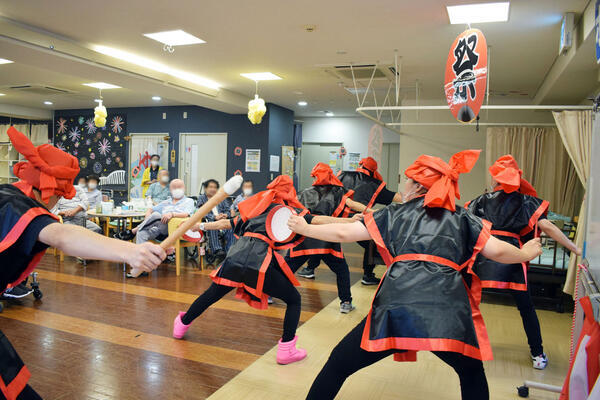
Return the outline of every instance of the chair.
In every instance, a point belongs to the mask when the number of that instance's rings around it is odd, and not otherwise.
[[[59,261],[62,262],[64,261],[64,252],[56,248],[52,248],[53,254],[53,256],[56,256],[58,252],[59,257]],[[63,220],[61,216],[58,216],[59,220],[59,221],[62,225],[63,221]]]
[[[205,242],[189,242],[184,239],[180,238],[175,242],[175,252],[176,274],[178,276],[180,275],[182,252],[182,248],[191,247],[196,247],[198,251],[199,261],[200,270],[203,270],[203,259],[201,255],[200,248],[205,246]],[[172,218],[168,224],[168,229],[169,235],[175,231],[187,218]]]

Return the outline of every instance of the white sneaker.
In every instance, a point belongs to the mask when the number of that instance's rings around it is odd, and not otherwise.
[[[340,312],[346,314],[354,310],[355,308],[355,306],[350,302],[344,302],[340,304]]]
[[[548,359],[545,353],[540,354],[542,355],[536,356],[532,356],[532,361],[534,370],[535,369],[541,370],[545,369],[548,363]]]

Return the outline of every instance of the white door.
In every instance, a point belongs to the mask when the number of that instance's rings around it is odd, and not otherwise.
[[[181,133],[179,151],[180,156],[179,171],[179,177],[185,181],[187,195],[198,195],[200,191],[202,182],[208,179],[216,179],[221,185],[227,180],[227,133]]]
[[[399,143],[384,143],[382,147],[381,164],[380,162],[379,169],[381,174],[387,184],[387,188],[392,191],[398,191],[399,187],[398,177],[399,171]]]
[[[313,178],[310,175],[313,168],[318,162],[323,162],[331,166],[332,170],[336,173],[342,168],[342,162],[339,156],[339,150],[342,145],[341,143],[302,143],[301,158],[300,179],[299,189],[302,190],[312,185]]]
[[[141,133],[130,133],[131,139],[129,150],[129,158],[130,162],[129,169],[129,185],[130,189],[129,193],[131,198],[137,198],[141,197],[141,180],[145,169],[149,164],[151,155],[155,154],[159,154],[160,158],[160,166],[165,169],[168,169],[168,142],[164,138],[169,136],[169,133],[155,133],[151,134]]]

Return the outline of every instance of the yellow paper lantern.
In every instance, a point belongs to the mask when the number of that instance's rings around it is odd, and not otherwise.
[[[264,99],[258,97],[258,94],[255,94],[255,98],[249,101],[248,106],[248,118],[252,124],[260,124],[262,121],[262,119],[266,112],[266,107]]]
[[[106,125],[107,111],[105,107],[105,105],[104,107],[101,100],[96,108],[95,106],[94,113],[94,123],[96,127],[101,128],[105,126]]]

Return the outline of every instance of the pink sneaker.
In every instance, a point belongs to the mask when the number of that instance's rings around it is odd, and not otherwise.
[[[182,339],[185,334],[191,325],[184,325],[181,319],[186,313],[187,312],[180,312],[174,320],[173,329],[173,337],[177,339]]]
[[[307,356],[306,350],[302,349],[297,349],[296,344],[298,337],[295,335],[294,339],[288,342],[284,342],[280,339],[278,343],[278,347],[276,359],[277,363],[282,365],[288,364],[299,361],[303,359]]]

